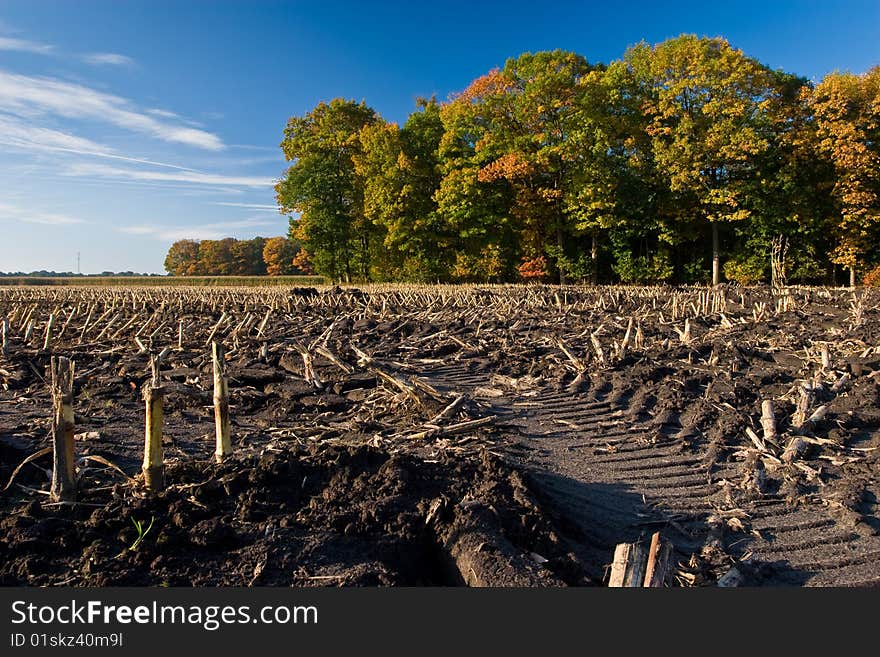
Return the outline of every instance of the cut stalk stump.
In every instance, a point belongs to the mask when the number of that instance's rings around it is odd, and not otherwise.
[[[232,453],[228,395],[228,384],[225,373],[224,350],[223,345],[213,341],[212,346],[214,384],[213,389],[213,397],[215,416],[215,432],[216,440],[215,459],[219,464],[224,458]]]
[[[76,482],[74,458],[74,422],[73,397],[74,363],[66,357],[51,357],[52,396],[53,402],[52,436],[53,442],[53,471],[50,495],[52,501],[74,502],[76,498]]]
[[[143,398],[145,402],[145,437],[144,458],[142,468],[146,488],[153,493],[164,489],[164,457],[162,444],[163,426],[163,402],[164,390],[160,385],[158,371],[160,358],[153,357],[151,365],[152,369],[152,380],[143,387]]]

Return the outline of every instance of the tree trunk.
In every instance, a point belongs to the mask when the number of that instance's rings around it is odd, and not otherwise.
[[[718,227],[716,222],[711,222],[712,234],[712,284],[716,285],[720,284],[720,259],[719,240]]]
[[[854,266],[850,268],[850,282],[849,284],[850,288],[854,288],[856,285],[856,271]]]
[[[563,232],[561,226],[557,226],[556,231],[557,248],[559,255],[557,258],[557,267],[559,271],[559,284],[563,285],[567,283],[567,279],[565,271],[559,262],[563,256],[564,240]]]
[[[360,239],[361,243],[361,249],[362,253],[361,260],[361,274],[364,282],[369,282],[369,235],[363,234]]]
[[[598,238],[595,234],[592,236],[591,251],[591,274],[592,282],[594,285],[598,284]]]

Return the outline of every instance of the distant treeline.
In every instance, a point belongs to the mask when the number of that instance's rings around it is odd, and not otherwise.
[[[314,273],[307,252],[302,249],[298,242],[282,237],[258,237],[248,240],[239,240],[232,238],[217,240],[179,240],[170,247],[164,265],[167,272],[174,276],[257,276],[310,275]]]
[[[323,285],[328,281],[322,276],[194,276],[183,277],[159,275],[112,275],[108,276],[96,275],[81,276],[77,275],[64,275],[55,277],[23,276],[4,275],[0,279],[0,286],[73,286],[80,285],[110,287],[151,286],[192,286],[205,287],[228,286],[259,287],[266,286],[304,286]]]
[[[639,43],[610,65],[591,63],[576,53],[561,51],[525,53],[477,79],[447,102],[422,99],[402,127],[385,121],[365,103],[336,99],[288,121],[281,146],[290,165],[275,188],[281,212],[300,215],[290,223],[290,237],[307,249],[316,272],[337,280],[480,281],[717,282],[723,277],[745,284],[771,280],[771,254],[776,253],[774,273],[792,282],[848,283],[880,266],[880,66],[862,74],[832,73],[816,85],[801,77],[768,67],[720,39],[684,35],[653,46]],[[868,280],[880,279],[879,269]]]
[[[28,277],[35,278],[90,278],[113,277],[157,277],[163,275],[148,273],[138,273],[130,271],[118,272],[105,271],[97,274],[84,274],[69,272],[60,272],[41,270],[27,273],[21,272],[0,272],[0,278],[24,278]]]

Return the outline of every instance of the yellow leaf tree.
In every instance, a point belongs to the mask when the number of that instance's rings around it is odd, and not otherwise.
[[[275,276],[284,275],[292,273],[294,266],[293,262],[297,252],[295,245],[288,239],[284,237],[273,237],[266,240],[263,250],[263,257],[266,267],[266,273],[271,276]]]
[[[719,223],[742,220],[750,216],[746,195],[754,170],[754,161],[769,148],[766,111],[775,91],[772,72],[721,38],[699,38],[693,35],[683,35],[652,47],[642,44],[630,49],[624,58],[633,69],[642,75],[650,98],[646,107],[656,163],[666,173],[671,191],[679,195],[683,221],[707,220],[711,228],[713,273],[713,284],[720,283]]]
[[[850,285],[855,286],[857,268],[864,265],[880,221],[880,65],[863,74],[837,73],[828,74],[814,90],[810,99],[818,133],[820,151],[833,163],[835,174],[833,193],[837,206],[832,223],[835,229],[836,244],[830,254],[832,262],[850,269]]]

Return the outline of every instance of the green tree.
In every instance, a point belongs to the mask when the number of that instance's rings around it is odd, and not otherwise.
[[[356,170],[364,182],[364,213],[383,237],[382,248],[374,256],[374,275],[378,278],[424,281],[439,280],[447,277],[450,264],[451,234],[437,211],[437,203],[434,197],[440,185],[441,178],[438,148],[444,131],[439,106],[434,99],[429,100],[419,99],[416,111],[412,113],[401,130],[394,124],[379,122],[365,126],[361,133],[362,152],[354,158]]]
[[[487,104],[494,103],[509,82],[496,70],[476,80],[461,94],[442,106],[440,112],[444,130],[438,151],[442,176],[439,187],[434,196],[440,216],[453,235],[454,262],[450,274],[453,279],[469,281],[487,280],[490,267],[484,266],[485,261],[493,260],[492,270],[497,269],[498,254],[509,266],[499,274],[506,279],[516,273],[514,265],[519,256],[520,226],[511,211],[514,199],[511,186],[506,179],[478,180],[483,167],[498,157],[499,153],[486,147],[486,135],[492,124],[482,116]]]
[[[668,274],[668,267],[658,262],[664,255],[660,249],[661,227],[658,208],[663,192],[654,164],[651,140],[647,132],[648,118],[643,110],[649,97],[637,73],[624,62],[618,60],[605,69],[597,68],[581,78],[577,112],[568,144],[573,174],[571,189],[566,196],[566,205],[576,231],[590,238],[590,276],[595,283],[598,279],[600,239],[608,235],[615,262],[614,269],[627,282],[664,280],[660,274]],[[634,242],[643,253],[633,257]]]
[[[832,203],[833,169],[819,152],[817,130],[808,102],[813,90],[805,79],[776,70],[773,74],[775,91],[768,100],[766,108],[769,147],[754,160],[755,174],[746,192],[747,202],[752,211],[749,220],[734,225],[736,243],[731,257],[724,266],[726,277],[745,283],[771,280],[771,254],[774,244],[784,247],[787,254],[784,273],[788,282],[814,282],[826,276],[824,245]]]
[[[364,104],[337,98],[328,104],[321,103],[303,117],[293,117],[288,121],[281,146],[287,160],[293,163],[276,186],[277,200],[283,214],[299,214],[299,219],[291,220],[290,238],[300,241],[308,249],[317,270],[336,280],[368,279],[371,243],[375,236],[372,223],[364,216],[363,181],[356,173],[353,158],[361,152],[360,132],[366,126],[377,121],[376,113]]]
[[[376,238],[371,260],[373,277],[379,280],[397,280],[401,278],[404,255],[394,237],[404,224],[408,224],[410,218],[403,196],[404,178],[400,163],[402,155],[402,141],[399,127],[395,124],[378,121],[362,127],[359,137],[362,150],[353,156],[355,172],[363,182],[363,210],[365,218],[372,223]]]

